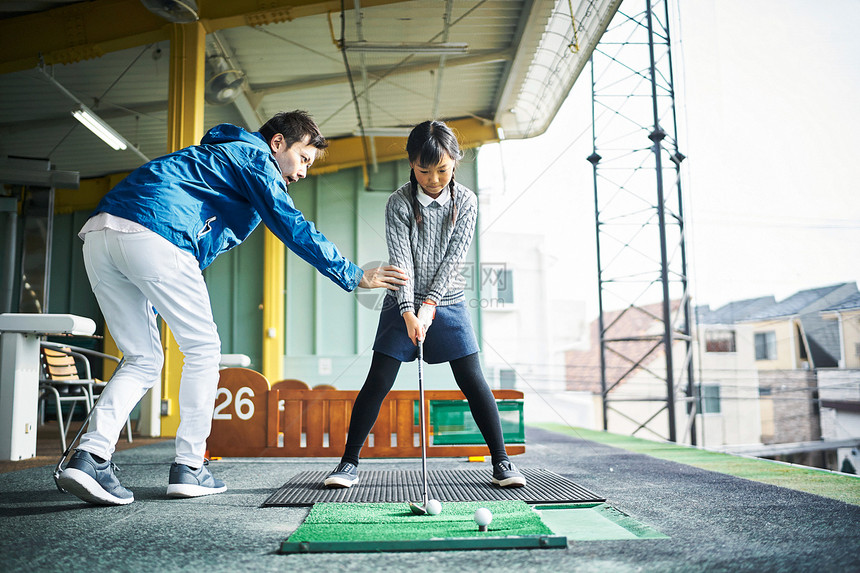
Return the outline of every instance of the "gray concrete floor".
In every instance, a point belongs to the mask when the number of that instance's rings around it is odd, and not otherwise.
[[[551,470],[607,498],[608,504],[669,536],[669,539],[571,542],[566,549],[391,553],[279,555],[276,550],[308,513],[307,508],[260,508],[266,497],[301,470],[330,470],[336,459],[227,459],[211,463],[211,468],[230,488],[225,494],[188,500],[169,500],[164,493],[173,452],[172,442],[153,443],[115,453],[121,481],[135,493],[136,502],[124,507],[95,507],[56,491],[51,475],[53,465],[32,467],[0,474],[0,565],[5,572],[64,571],[405,571],[416,570],[472,571],[489,568],[521,573],[535,571],[860,571],[860,506],[704,470],[534,428],[527,429],[527,453],[514,459],[519,466]],[[421,466],[418,460],[364,460],[363,469],[410,469]],[[474,469],[477,465],[458,459],[430,459],[432,468]]]

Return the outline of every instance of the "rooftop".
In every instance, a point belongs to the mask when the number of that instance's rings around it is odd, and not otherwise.
[[[715,310],[712,310],[706,306],[696,308],[696,320],[698,324],[733,324],[750,316],[757,314],[770,307],[774,306],[777,302],[772,295],[758,298],[730,302]]]
[[[833,285],[800,291],[774,305],[759,312],[748,316],[743,320],[750,321],[755,321],[794,316],[805,312],[818,310],[822,307],[815,305],[825,298],[836,293],[841,289],[849,289],[853,284],[856,293],[856,283],[840,283]]]
[[[855,310],[860,309],[860,291],[850,296],[834,305],[824,309],[822,312],[838,311],[845,310]]]

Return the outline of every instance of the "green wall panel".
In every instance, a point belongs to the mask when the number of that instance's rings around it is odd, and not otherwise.
[[[251,358],[251,368],[259,371],[262,364],[262,312],[261,308],[263,287],[262,283],[264,252],[264,227],[261,225],[238,247],[221,255],[203,272],[210,295],[213,314],[222,344],[222,354],[245,354]]]
[[[359,182],[356,176],[360,171],[351,169],[317,177],[313,179],[317,200],[316,223],[320,231],[331,241],[336,244],[343,255],[357,264],[363,264],[356,256],[355,229],[360,213],[356,205],[358,191],[356,187]],[[316,280],[317,295],[315,345],[317,355],[353,355],[355,351],[355,294],[347,292],[328,279],[320,275]]]
[[[315,354],[316,308],[316,281],[329,279],[320,276],[315,269],[288,250],[286,255],[285,332],[285,355],[311,355]],[[296,206],[308,220],[315,221],[317,204],[313,178],[291,185],[290,194]],[[287,378],[293,377],[288,369],[283,372]]]

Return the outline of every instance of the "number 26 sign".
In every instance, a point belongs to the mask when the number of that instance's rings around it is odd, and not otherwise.
[[[216,397],[211,432],[208,440],[213,455],[218,455],[218,447],[211,448],[217,444],[223,447],[249,449],[248,455],[257,455],[250,452],[258,448],[262,451],[266,446],[267,421],[268,417],[267,407],[269,390],[269,383],[261,374],[252,370],[240,368],[222,369]]]

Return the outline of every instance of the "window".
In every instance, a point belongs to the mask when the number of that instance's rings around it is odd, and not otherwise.
[[[481,287],[484,300],[482,303],[482,308],[503,308],[514,303],[513,274],[513,270],[508,268],[505,264],[489,263],[481,264]]]
[[[720,413],[721,411],[720,396],[720,385],[707,385],[703,384],[700,388],[700,410],[703,414]]]
[[[515,371],[511,369],[499,369],[500,389],[516,389],[516,380],[517,376]]]
[[[860,343],[855,343],[855,357],[860,357]]]
[[[777,356],[776,345],[776,338],[775,331],[763,332],[755,333],[754,337],[755,343],[755,360],[775,360]]]
[[[705,342],[706,352],[711,353],[731,353],[736,352],[736,348],[735,331],[731,330],[709,330],[705,332]]]

